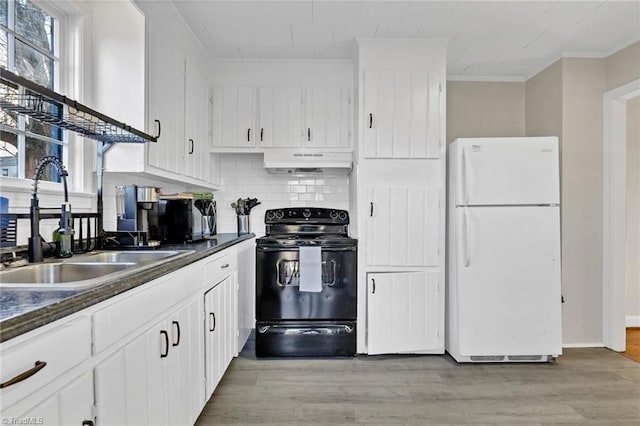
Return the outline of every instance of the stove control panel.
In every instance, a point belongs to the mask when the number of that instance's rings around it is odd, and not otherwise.
[[[274,224],[278,223],[283,224],[310,223],[345,224],[349,224],[349,216],[346,210],[309,207],[307,208],[302,207],[298,208],[288,208],[267,210],[265,214],[265,223],[270,224]]]

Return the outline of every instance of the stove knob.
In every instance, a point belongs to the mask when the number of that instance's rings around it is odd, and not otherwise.
[[[331,219],[335,221],[336,220],[338,219],[338,212],[334,210],[332,210],[329,215]]]
[[[309,209],[305,209],[303,212],[303,216],[306,218],[309,218],[311,215],[311,211]]]
[[[270,210],[271,211],[267,211],[266,218],[269,220],[273,220],[275,218],[276,214],[275,212]]]
[[[277,210],[275,213],[275,217],[278,219],[282,219],[284,216],[284,211],[281,210]]]
[[[345,220],[347,217],[347,213],[343,211],[341,211],[338,216],[340,220]]]

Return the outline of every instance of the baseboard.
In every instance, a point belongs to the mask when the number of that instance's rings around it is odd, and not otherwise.
[[[598,348],[606,346],[601,342],[597,342],[599,343],[563,343],[563,348]]]
[[[627,327],[640,327],[640,316],[626,316],[625,325]]]

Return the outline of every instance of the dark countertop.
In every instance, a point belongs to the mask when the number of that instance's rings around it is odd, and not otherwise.
[[[146,283],[218,252],[242,241],[253,238],[255,234],[238,235],[234,233],[219,234],[214,238],[203,241],[178,245],[163,245],[160,249],[175,250],[196,250],[191,254],[169,261],[155,267],[135,272],[125,278],[119,278],[89,289],[50,291],[42,291],[23,289],[0,289],[0,343],[91,306]]]

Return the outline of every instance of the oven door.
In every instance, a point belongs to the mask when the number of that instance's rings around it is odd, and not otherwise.
[[[298,261],[299,253],[297,247],[267,247],[258,245],[256,250],[256,320],[261,321],[304,320],[355,320],[357,313],[357,246],[329,247],[322,247],[321,257],[322,263],[322,292],[299,292],[299,270]]]

